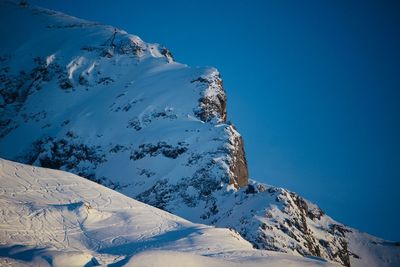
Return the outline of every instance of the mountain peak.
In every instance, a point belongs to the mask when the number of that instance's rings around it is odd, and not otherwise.
[[[215,68],[195,68],[174,61],[172,54],[168,49],[157,44],[148,44],[136,36],[109,26],[72,17],[54,11],[32,7],[23,7],[8,1],[0,2],[1,11],[0,25],[14,25],[0,28],[0,35],[5,37],[0,52],[0,156],[27,164],[72,172],[138,200],[198,223],[232,228],[259,250],[271,250],[297,255],[318,257],[347,266],[395,266],[399,261],[398,247],[377,238],[365,235],[333,220],[313,204],[292,192],[249,180],[243,139],[233,125],[227,122],[227,101],[221,76]]]

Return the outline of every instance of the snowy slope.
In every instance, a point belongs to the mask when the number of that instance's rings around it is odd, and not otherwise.
[[[112,190],[70,173],[25,165],[0,159],[0,266],[28,265],[55,266],[90,266],[100,264],[111,264],[133,266],[186,266],[236,266],[245,266],[249,264],[260,266],[267,264],[274,266],[280,260],[296,266],[332,266],[321,261],[295,257],[280,253],[267,253],[253,249],[252,245],[231,230],[195,224],[171,214],[134,200]]]
[[[256,248],[274,251],[285,252],[296,255],[311,255],[337,262],[345,266],[400,266],[400,243],[383,240],[339,223],[327,215],[316,205],[304,199],[300,196],[285,189],[259,183],[251,180],[248,186],[231,194],[226,194],[220,197],[219,212],[215,214],[214,219],[216,225],[232,228],[239,232],[245,239],[251,241]]]
[[[226,99],[221,77],[215,68],[194,68],[174,61],[171,53],[161,45],[144,43],[140,38],[113,27],[72,17],[53,11],[32,7],[21,7],[11,1],[0,1],[0,35],[3,39],[0,52],[0,157],[38,166],[66,170],[99,183],[134,198],[195,222],[233,228],[257,248],[307,256],[318,256],[347,266],[367,263],[377,266],[394,266],[399,263],[399,244],[376,239],[344,226],[325,215],[317,206],[286,190],[249,181],[242,139],[232,124],[227,122]]]
[[[208,218],[215,208],[213,199],[208,196],[217,188],[231,183],[238,187],[247,184],[247,170],[241,138],[232,125],[226,124],[225,97],[218,71],[213,68],[193,68],[171,61],[169,51],[157,45],[144,43],[140,38],[110,27],[74,18],[48,10],[22,8],[3,1],[1,8],[1,36],[12,36],[5,39],[0,49],[1,114],[0,153],[4,157],[35,165],[70,171],[103,184],[158,207],[173,211],[182,200],[198,215]],[[28,23],[13,23],[14,18],[25,18]],[[185,188],[176,196],[168,196],[169,192]],[[154,190],[162,184],[165,191]],[[198,204],[191,200],[201,198]]]

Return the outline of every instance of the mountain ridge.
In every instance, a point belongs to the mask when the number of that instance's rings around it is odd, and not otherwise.
[[[257,248],[279,251],[304,256],[313,255],[348,266],[363,266],[370,250],[383,259],[376,261],[376,266],[395,266],[399,259],[394,243],[386,250],[395,252],[386,254],[383,240],[364,236],[357,231],[334,221],[313,204],[290,191],[249,180],[243,140],[233,125],[227,122],[225,93],[219,72],[213,68],[194,68],[175,62],[169,49],[156,44],[147,44],[138,37],[112,27],[67,16],[61,13],[39,8],[22,8],[11,2],[1,2],[2,10],[7,10],[0,20],[2,25],[17,25],[18,30],[1,27],[1,36],[10,36],[0,50],[0,77],[1,109],[0,156],[33,165],[69,171],[114,189],[126,195],[178,215],[195,222],[233,228]],[[352,239],[362,238],[363,248],[352,245]],[[12,23],[17,17],[24,17],[29,23]]]

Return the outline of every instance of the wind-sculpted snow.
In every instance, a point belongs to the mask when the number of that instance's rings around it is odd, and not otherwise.
[[[399,245],[367,237],[332,220],[315,205],[286,190],[249,181],[243,139],[233,125],[227,121],[227,101],[221,76],[215,68],[191,67],[175,62],[171,52],[162,45],[145,43],[140,38],[113,27],[68,16],[58,12],[32,7],[20,6],[10,1],[1,1],[0,6],[0,34],[3,38],[0,48],[0,156],[28,164],[72,172],[146,203],[181,216],[194,222],[233,228],[257,249],[279,251],[296,255],[321,257],[347,266],[357,264],[376,255],[376,266],[389,266],[398,263]],[[363,250],[353,246],[360,237]],[[75,211],[85,210],[80,205]]]
[[[184,252],[185,257],[171,257],[163,263],[158,262],[164,257],[153,259],[155,266],[177,266],[179,262],[185,259],[192,259],[199,266],[220,266],[222,262],[227,266],[236,262],[242,262],[241,267],[250,263],[254,266],[261,266],[281,259],[290,263],[299,263],[299,266],[331,266],[319,260],[308,260],[297,257],[290,257],[285,254],[268,253],[256,250],[235,231],[192,223],[181,218],[132,199],[81,177],[65,172],[29,166],[0,159],[0,266],[89,266],[115,264],[111,266],[136,266],[144,261],[135,256],[139,253],[154,254],[161,250],[169,256]],[[145,258],[147,264],[140,266],[149,266],[149,259]]]

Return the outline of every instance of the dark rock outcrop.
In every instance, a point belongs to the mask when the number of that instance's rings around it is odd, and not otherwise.
[[[243,138],[238,134],[234,126],[231,124],[232,137],[230,141],[232,146],[231,153],[232,161],[230,164],[230,170],[232,174],[230,178],[230,184],[233,184],[237,188],[244,187],[248,185],[248,169],[247,162],[245,154]]]
[[[212,73],[214,74],[203,77],[200,77],[191,81],[191,83],[196,83],[194,82],[202,83],[206,86],[206,90],[203,90],[203,94],[199,100],[199,108],[195,110],[196,116],[203,121],[207,122],[213,120],[211,119],[216,118],[223,122],[225,122],[227,118],[226,107],[226,97],[221,76],[217,73]]]
[[[209,75],[200,77],[191,81],[191,83],[202,83],[205,87],[202,96],[199,100],[199,105],[195,112],[196,116],[204,122],[209,122],[215,119],[221,122],[226,122],[227,118],[226,105],[226,96],[221,76],[217,71]],[[243,139],[237,131],[233,124],[228,127],[231,136],[229,141],[231,146],[230,152],[231,160],[229,166],[231,173],[229,183],[238,188],[245,187],[248,183],[248,170],[244,147],[244,143]]]
[[[29,8],[23,10],[33,23],[15,23],[10,15],[3,20],[11,19],[10,25],[15,25],[13,35],[4,42],[0,59],[0,156],[34,165],[66,170],[105,185],[124,194],[183,217],[194,222],[233,228],[257,248],[318,257],[349,266],[350,259],[365,257],[359,251],[351,252],[351,237],[355,232],[328,217],[315,205],[287,190],[269,186],[249,180],[243,139],[232,124],[227,122],[226,97],[221,77],[215,68],[194,68],[173,62],[172,54],[164,47],[143,42],[140,38],[108,26],[81,20],[47,10]],[[381,247],[399,248],[397,243],[391,244],[374,238],[375,247],[386,253]],[[35,31],[35,42],[31,42],[32,36],[23,33]],[[13,38],[19,42],[9,42]]]

